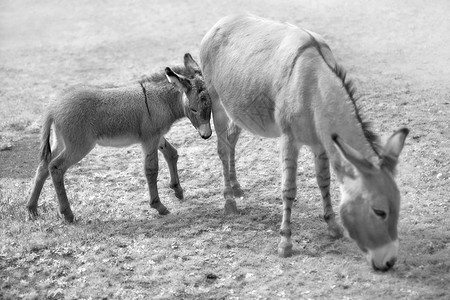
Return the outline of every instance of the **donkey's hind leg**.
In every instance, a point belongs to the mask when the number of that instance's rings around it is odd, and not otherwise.
[[[36,172],[33,185],[29,199],[27,205],[27,209],[29,213],[30,218],[35,219],[38,215],[37,208],[38,204],[38,200],[44,184],[46,180],[49,176],[49,162],[44,157],[40,162]],[[53,148],[51,152],[51,156],[54,157],[58,155],[63,147],[63,145],[60,145],[56,139]]]
[[[343,231],[340,225],[337,224],[335,217],[335,213],[332,207],[330,193],[330,165],[328,157],[326,153],[322,148],[320,151],[315,151],[315,165],[316,177],[317,183],[321,192],[324,212],[324,219],[328,226],[328,230],[331,236],[335,238],[339,238],[343,236]]]
[[[42,190],[44,184],[49,175],[48,163],[44,158],[39,164],[38,168],[37,168],[32,190],[27,204],[27,208],[30,218],[34,219],[34,218],[38,217],[37,207],[38,205],[38,199]]]
[[[74,216],[69,203],[64,183],[64,176],[67,170],[73,165],[79,161],[87,155],[93,148],[96,145],[87,143],[84,145],[74,145],[66,143],[65,147],[55,158],[50,161],[49,166],[49,170],[56,192],[59,204],[59,210],[62,215],[64,215],[65,220],[71,224],[74,220]]]
[[[159,149],[162,153],[167,163],[169,168],[170,178],[170,188],[174,190],[176,197],[181,200],[183,199],[183,190],[180,184],[177,168],[178,154],[176,149],[163,137],[161,137],[159,145]]]

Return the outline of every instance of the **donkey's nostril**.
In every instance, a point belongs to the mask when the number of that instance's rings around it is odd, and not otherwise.
[[[394,265],[396,261],[396,259],[394,258],[386,262],[384,266],[380,267],[375,264],[373,260],[372,262],[372,266],[374,270],[379,271],[385,272],[392,268]]]
[[[396,258],[392,258],[392,259],[386,262],[386,266],[388,270],[389,269],[394,266],[395,262],[396,262]]]

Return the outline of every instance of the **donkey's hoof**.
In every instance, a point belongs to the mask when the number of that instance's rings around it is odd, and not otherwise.
[[[35,206],[27,206],[27,208],[29,220],[33,220],[37,219],[39,215],[38,214],[37,207]]]
[[[170,184],[170,188],[174,191],[175,195],[178,199],[183,200],[184,196],[183,189],[182,189],[180,184],[178,183],[176,184]]]
[[[183,189],[180,188],[175,190],[174,189],[175,195],[179,200],[183,200],[184,198],[184,194]]]
[[[244,196],[244,192],[241,188],[239,184],[236,185],[232,187],[234,197],[238,198],[242,198]]]
[[[158,213],[161,215],[166,215],[170,214],[170,212],[165,206],[161,204],[157,209]]]
[[[73,223],[75,219],[74,215],[72,214],[74,213],[67,213],[69,214],[64,214],[64,218],[66,222],[71,223]]]
[[[236,204],[235,200],[233,199],[226,199],[225,205],[224,208],[225,214],[239,214]]]
[[[339,225],[337,224],[333,224],[335,225],[329,225],[328,227],[328,231],[330,236],[335,239],[339,239],[343,237],[344,236],[343,232],[344,232],[343,228]]]
[[[286,258],[292,256],[293,251],[292,250],[293,246],[292,243],[286,243],[281,242],[278,247],[278,253],[279,257],[284,258]]]

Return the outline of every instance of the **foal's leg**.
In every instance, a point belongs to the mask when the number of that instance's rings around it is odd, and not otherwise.
[[[38,168],[37,168],[33,186],[30,197],[27,204],[27,209],[31,218],[35,218],[38,216],[37,207],[38,203],[38,199],[39,197],[44,184],[49,175],[48,164],[48,163],[44,158],[39,164]]]
[[[180,184],[178,175],[177,166],[178,154],[176,149],[163,137],[162,137],[159,144],[159,149],[163,154],[165,159],[168,164],[170,176],[170,188],[174,190],[176,197],[181,200],[183,199],[183,190]]]
[[[342,227],[338,225],[335,218],[335,213],[332,207],[330,193],[330,165],[328,157],[326,153],[322,148],[320,151],[315,151],[315,167],[317,183],[320,189],[321,193],[324,212],[324,219],[328,226],[328,230],[331,236],[337,238],[342,237],[343,233]]]
[[[226,114],[221,105],[218,101],[213,101],[213,116],[214,124],[217,136],[217,149],[219,157],[222,163],[223,170],[224,188],[223,194],[225,199],[225,214],[237,214],[238,212],[234,195],[233,189],[231,184],[230,171],[230,155],[232,147],[234,152],[234,146],[237,140],[238,134],[233,135],[233,139],[234,145],[229,142],[228,135],[228,126],[229,120]],[[235,176],[235,170],[234,172],[234,178]],[[219,103],[215,105],[214,103]],[[234,161],[233,166],[234,168]]]
[[[292,255],[291,226],[291,211],[292,205],[295,199],[297,190],[296,185],[296,181],[297,163],[299,150],[292,140],[292,138],[287,135],[283,135],[281,138],[281,148],[282,170],[282,192],[283,210],[282,221],[280,231],[281,239],[278,248],[278,253],[280,257],[287,257]]]
[[[160,202],[157,186],[158,168],[158,154],[157,150],[158,148],[159,140],[151,140],[146,142],[143,146],[145,154],[145,159],[144,168],[149,188],[150,198],[150,207],[151,207],[157,210],[160,215],[165,215],[170,213],[168,209]]]
[[[96,145],[87,143],[83,145],[78,145],[70,144],[66,143],[66,148],[60,152],[55,158],[50,161],[49,166],[49,170],[56,192],[59,204],[59,210],[62,215],[64,215],[65,220],[70,223],[74,221],[74,216],[69,203],[64,183],[64,176],[69,167],[73,165],[79,161],[89,153],[93,148]]]
[[[229,126],[227,136],[230,147],[229,160],[229,172],[232,190],[235,197],[243,197],[244,193],[240,186],[239,182],[237,180],[235,165],[235,149],[241,130],[242,129],[232,122]]]
[[[37,209],[38,203],[38,199],[42,190],[44,184],[46,180],[50,175],[49,170],[49,161],[43,158],[40,162],[36,172],[33,185],[30,196],[28,202],[26,206],[29,213],[30,218],[36,218],[38,215]],[[61,151],[63,147],[56,138],[52,147],[51,153],[51,157],[56,157]]]

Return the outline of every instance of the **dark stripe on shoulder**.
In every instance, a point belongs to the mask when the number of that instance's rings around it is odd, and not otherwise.
[[[299,48],[296,55],[293,60],[289,74],[289,78],[290,78],[293,72],[295,66],[298,59],[303,53],[305,50],[315,45],[312,44],[314,43],[307,43]]]

